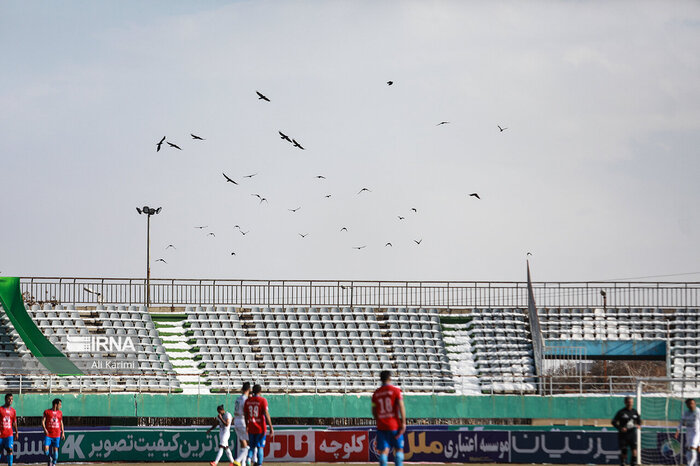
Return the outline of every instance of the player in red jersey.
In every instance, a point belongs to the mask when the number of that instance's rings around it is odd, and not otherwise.
[[[406,429],[406,415],[402,392],[399,388],[391,384],[391,371],[385,370],[380,373],[382,386],[373,393],[372,400],[372,414],[377,423],[377,432],[376,449],[379,456],[379,466],[387,466],[390,447],[394,452],[396,466],[402,466],[404,458],[404,439],[403,435]]]
[[[8,466],[13,466],[13,446],[15,437],[12,433],[16,434],[17,441],[19,439],[19,435],[15,408],[11,407],[13,400],[13,395],[9,393],[5,395],[5,404],[0,407],[0,420],[1,424],[0,429],[0,455],[4,452],[7,456]]]
[[[269,426],[270,432],[270,436],[273,436],[274,432],[268,408],[268,404],[266,399],[259,395],[262,390],[261,385],[257,384],[253,386],[252,395],[245,401],[244,410],[246,425],[249,436],[249,443],[250,449],[248,453],[248,459],[255,459],[254,466],[262,466],[264,458],[264,449],[266,438],[267,426]]]
[[[42,426],[45,433],[44,446],[44,450],[48,458],[48,466],[56,465],[58,460],[58,453],[61,439],[65,439],[65,435],[61,409],[62,401],[57,398],[52,401],[52,408],[45,410],[43,415]]]

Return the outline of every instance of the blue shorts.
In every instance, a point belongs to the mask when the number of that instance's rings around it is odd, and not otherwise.
[[[58,449],[60,445],[60,437],[56,437],[54,438],[46,436],[45,435],[44,442],[44,446],[50,447],[54,447]]]
[[[266,440],[266,434],[251,434],[253,433],[249,434],[249,445],[251,449],[256,448],[264,448]]]
[[[6,449],[12,451],[14,438],[13,436],[8,436],[10,437],[0,438],[0,450],[2,449]]]
[[[400,450],[404,449],[404,438],[403,434],[397,437],[399,430],[390,431],[382,430],[378,430],[377,433],[376,443],[376,447],[377,453],[380,453],[387,448],[390,448]]]

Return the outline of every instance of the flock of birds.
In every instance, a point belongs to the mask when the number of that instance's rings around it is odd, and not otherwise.
[[[292,137],[279,130],[278,133],[281,139],[290,144],[295,148],[301,150],[305,150],[302,144]],[[183,149],[175,143],[168,141],[164,135],[156,144],[156,152],[160,151],[165,142],[170,148],[182,151]],[[224,182],[239,186],[240,183],[222,171]],[[269,202],[267,198],[257,193],[252,193],[251,196],[256,197],[260,204]],[[271,99],[259,91],[255,91],[259,100],[270,103]],[[250,230],[245,231],[238,225],[233,226],[240,234],[244,236],[250,233]],[[367,187],[362,187],[356,194],[360,195],[373,192]],[[190,132],[191,139],[197,141],[205,141],[206,139]],[[472,192],[467,195],[480,201],[481,197],[477,192]],[[251,179],[257,176],[258,173],[243,175],[242,179]],[[298,207],[286,209],[290,212],[295,213],[303,208],[299,205]],[[368,247],[366,245],[352,246],[353,250],[362,250]],[[419,247],[424,242],[422,238],[412,240]],[[496,125],[500,134],[509,128]],[[204,230],[209,227],[206,225],[194,226],[195,229]],[[298,233],[298,236],[303,239],[308,237],[310,233]],[[435,125],[440,126],[450,124],[450,121],[441,121]],[[166,246],[165,250],[177,249],[172,243]],[[347,226],[342,226],[339,231],[341,233],[349,231]],[[314,177],[319,180],[324,180],[327,178],[321,174]],[[206,237],[216,237],[215,232],[208,232]],[[419,211],[413,206],[410,211],[416,215]],[[155,261],[167,264],[167,262],[164,258],[160,258]],[[398,220],[401,221],[407,220],[405,216],[398,215]],[[386,242],[383,247],[393,247],[392,242]],[[392,86],[394,81],[386,81],[387,86]],[[231,251],[230,256],[236,256],[236,251]],[[332,194],[326,194],[324,198],[331,198]]]

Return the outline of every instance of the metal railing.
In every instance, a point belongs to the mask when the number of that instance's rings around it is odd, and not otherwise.
[[[541,396],[574,395],[580,396],[593,395],[629,395],[635,393],[640,380],[644,381],[646,395],[677,395],[680,389],[684,395],[700,395],[700,381],[692,379],[644,378],[629,376],[529,376],[501,378],[479,377],[480,393],[475,393],[473,389],[467,390],[456,381],[449,377],[436,376],[420,383],[412,382],[410,376],[396,375],[395,382],[405,393],[430,394],[463,394],[488,395],[511,394]],[[6,374],[7,379],[0,384],[0,390],[8,390],[17,392],[68,393],[100,392],[105,393],[180,393],[184,386],[191,388],[187,393],[206,394],[214,387],[216,393],[237,393],[242,379],[237,376],[218,377],[219,383],[212,385],[212,381],[200,373],[177,375],[181,376],[196,377],[196,381],[186,385],[154,387],[144,382],[149,376],[135,376],[131,374],[115,374],[96,376],[85,375],[68,377],[45,374]],[[330,393],[340,394],[355,393],[371,393],[376,387],[376,379],[362,380],[362,386],[353,386],[350,382],[358,381],[358,377],[351,374],[335,377],[325,377],[314,374],[306,374],[307,384],[294,383],[303,378],[299,371],[277,371],[260,373],[254,377],[256,383],[262,383],[267,393],[292,393],[307,394]],[[66,386],[59,383],[68,379],[77,380],[79,385]],[[128,385],[123,382],[127,377],[138,382]]]
[[[192,279],[150,279],[150,304],[155,307],[174,307],[193,305],[344,307],[357,307],[361,306],[463,309],[479,307],[502,308],[527,306],[527,282],[439,281],[358,281],[298,280],[214,280]],[[607,307],[700,308],[700,282],[533,282],[533,289],[538,308],[559,307],[581,308],[604,307],[601,291],[606,293]],[[110,278],[22,277],[21,288],[28,303],[43,303],[81,305],[111,304],[118,305],[141,305],[145,303],[146,279]]]

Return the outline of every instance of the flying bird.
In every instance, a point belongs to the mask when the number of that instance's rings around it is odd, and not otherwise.
[[[414,242],[418,245],[420,245],[422,241],[422,239],[418,240],[414,240]]]
[[[480,197],[478,193],[474,192],[475,193],[470,193],[469,195],[470,197],[474,197],[478,199],[480,199]]]
[[[347,227],[343,227],[339,230],[342,232],[344,231],[346,232],[348,231]]]
[[[299,233],[299,237],[300,235],[303,239],[304,238],[309,235],[308,234],[307,232],[307,234],[303,234]]]
[[[211,236],[216,237],[216,236],[213,232],[209,232],[207,236]]]
[[[362,245],[364,246],[354,246],[353,249],[360,250],[366,248],[366,245]]]
[[[262,197],[260,199],[260,205],[263,202],[268,202],[268,203],[270,202],[266,199],[268,198]]]
[[[251,174],[243,176],[243,178],[252,178],[257,175],[259,174],[257,173],[253,173],[255,174]]]
[[[176,249],[176,247],[172,244],[168,244],[170,245],[166,246],[165,250],[166,248],[166,250],[170,248]]]
[[[203,140],[201,141],[205,140],[205,139],[201,137],[191,133],[191,134],[192,139],[199,140]]]
[[[285,140],[291,143],[292,143],[292,140],[285,134],[280,131],[277,132],[281,135],[281,139]]]
[[[532,253],[531,252],[527,252],[526,256],[532,256]]]
[[[327,198],[331,198],[333,196],[330,194],[328,194],[323,197]]]
[[[296,147],[302,150],[305,150],[305,148],[298,143],[295,139],[292,139],[292,144],[293,142],[294,147]]]
[[[222,172],[223,175],[227,182],[233,183],[234,185],[238,185],[238,183],[236,182],[225,174],[225,173]]]
[[[499,127],[500,132],[502,132],[508,129],[507,127],[503,128],[499,126],[501,125],[497,125],[498,129]]]
[[[195,226],[194,228],[202,230],[203,229],[207,228],[209,226]]]
[[[231,255],[234,256],[237,254],[235,252],[231,252]]]
[[[411,208],[411,210],[415,213],[417,213],[417,209],[415,208]]]
[[[404,220],[406,218],[402,216],[398,216],[399,221],[400,220]]]
[[[358,195],[362,193],[363,192],[371,192],[371,190],[365,187],[366,188],[363,188],[357,193]]]
[[[387,84],[389,86],[393,85],[394,82],[392,81],[387,81],[386,85]]]
[[[175,148],[179,150],[183,150],[177,145],[166,141],[167,144],[171,147]]]
[[[391,242],[387,242],[385,245],[385,247],[390,246],[388,247],[393,247],[393,244]]]
[[[247,235],[250,231],[250,230],[243,232],[245,231],[239,230],[240,232],[243,236]]]
[[[250,195],[256,197],[259,199],[262,199],[262,197],[258,194],[254,193]]]
[[[166,264],[168,263],[162,258],[160,258],[155,261],[157,262],[162,262]]]
[[[294,209],[287,209],[290,211],[294,213],[295,213],[302,208],[300,207],[302,206],[298,207]]]
[[[234,228],[236,228],[240,230],[240,226],[238,225],[234,225]]]
[[[166,138],[166,136],[162,136],[164,137],[157,143],[157,152],[160,151],[162,145]]]
[[[271,100],[264,95],[258,91],[256,91],[256,93],[258,96],[258,100],[263,100],[269,102]]]
[[[315,178],[318,179],[326,179],[326,177],[322,175],[316,175]]]
[[[447,121],[442,121],[435,126],[437,126],[446,125],[444,124],[448,124],[451,122]]]

